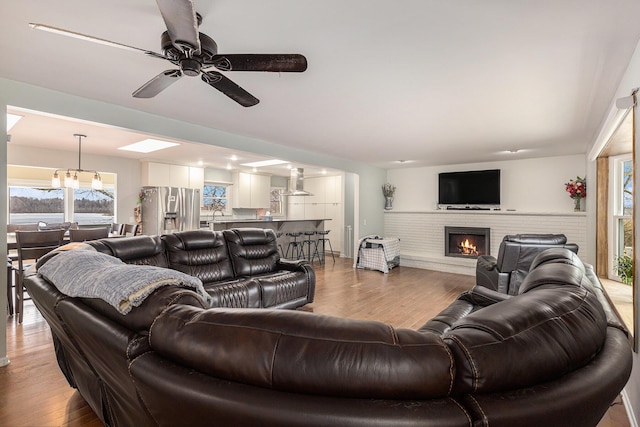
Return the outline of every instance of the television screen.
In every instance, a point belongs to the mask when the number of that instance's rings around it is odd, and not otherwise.
[[[456,172],[439,173],[439,205],[500,205],[500,169],[489,170]]]

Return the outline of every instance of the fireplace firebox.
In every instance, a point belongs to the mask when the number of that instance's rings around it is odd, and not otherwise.
[[[471,258],[476,258],[481,255],[490,255],[490,228],[468,227],[459,227],[445,226],[445,237],[444,241],[445,247],[445,256]]]

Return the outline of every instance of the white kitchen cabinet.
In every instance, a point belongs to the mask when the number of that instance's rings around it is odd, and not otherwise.
[[[342,187],[342,176],[331,176],[325,178],[325,203],[342,203],[342,196],[343,192]]]
[[[174,187],[185,188],[190,188],[190,169],[188,166],[176,165],[170,165],[170,171],[169,173],[170,177],[170,186]]]
[[[305,202],[306,204],[315,203],[325,203],[325,183],[323,177],[315,177],[311,178],[305,178],[303,182],[303,189],[313,195],[308,196],[304,196]]]
[[[143,162],[141,167],[142,173],[141,181],[143,186],[152,186],[163,187],[167,186],[185,188],[197,188],[201,189],[204,181],[204,169],[180,165],[169,164],[150,162]]]
[[[304,213],[305,219],[323,219],[326,217],[325,208],[325,203],[304,203]]]
[[[270,176],[253,174],[239,172],[233,174],[234,193],[233,204],[233,208],[268,209],[270,205]]]
[[[287,218],[293,220],[301,220],[305,219],[305,203],[296,202],[292,202],[288,204]]]

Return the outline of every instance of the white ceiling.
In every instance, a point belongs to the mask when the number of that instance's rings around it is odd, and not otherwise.
[[[220,53],[302,53],[308,58],[308,70],[303,73],[225,73],[228,77],[261,100],[256,107],[243,108],[196,78],[184,77],[153,99],[133,99],[130,93],[161,71],[175,67],[168,62],[120,49],[30,29],[28,22],[38,22],[158,52],[164,24],[154,0],[78,0],[50,1],[24,0],[3,3],[0,18],[0,77],[11,79],[283,145],[367,163],[385,168],[488,161],[585,153],[595,136],[639,38],[640,1],[634,0],[385,0],[202,0],[195,3],[204,20],[199,30],[216,40]],[[25,120],[12,130],[12,143],[39,144],[42,139]],[[78,145],[71,134],[84,131],[77,123],[49,121],[48,126],[62,127],[60,144],[69,143],[69,151]],[[139,136],[109,128],[109,139],[132,142]],[[82,152],[114,151],[105,144],[92,144],[88,138]],[[185,151],[183,155],[196,157],[202,146]],[[521,150],[506,158],[508,150]]]

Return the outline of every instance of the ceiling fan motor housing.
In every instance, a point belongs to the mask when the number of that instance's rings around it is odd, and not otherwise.
[[[189,76],[196,76],[200,74],[202,65],[208,65],[212,63],[212,59],[217,53],[217,45],[214,40],[209,37],[205,34],[199,33],[201,46],[199,52],[194,50],[194,48],[181,43],[177,46],[172,41],[167,31],[161,34],[161,45],[163,54],[174,64],[180,66],[183,73]]]

